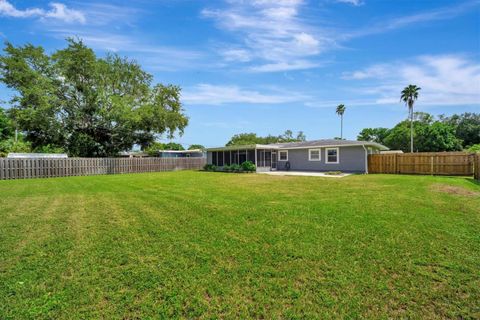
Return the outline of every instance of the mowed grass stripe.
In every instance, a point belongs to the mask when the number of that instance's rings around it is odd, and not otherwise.
[[[0,227],[9,234],[0,238],[0,248],[5,259],[0,262],[0,318],[146,318],[150,317],[225,318],[372,317],[473,318],[478,315],[480,254],[479,249],[480,196],[438,192],[438,184],[475,192],[480,191],[478,184],[464,178],[374,175],[331,179],[308,177],[279,177],[193,172],[161,173],[0,182],[2,195]]]

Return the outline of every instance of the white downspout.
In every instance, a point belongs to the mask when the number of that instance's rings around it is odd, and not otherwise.
[[[368,152],[366,147],[365,147],[366,146],[362,144],[363,149],[364,147],[365,152],[365,174],[368,174]]]

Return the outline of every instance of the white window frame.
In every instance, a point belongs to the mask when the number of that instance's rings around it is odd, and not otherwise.
[[[321,149],[317,148],[318,149],[308,149],[308,157],[309,161],[321,161]],[[312,151],[318,151],[319,158],[317,159],[312,159],[311,154]]]
[[[278,153],[278,161],[288,161],[288,150],[279,150]],[[282,153],[286,153],[286,159],[281,159],[281,155]]]
[[[340,155],[339,149],[340,148],[336,147],[325,148],[325,163],[328,164],[337,164],[339,163],[339,159]],[[333,162],[329,161],[328,156],[328,151],[330,150],[336,150],[337,161],[335,162]]]

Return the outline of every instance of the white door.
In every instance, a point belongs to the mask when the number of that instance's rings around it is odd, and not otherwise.
[[[271,170],[273,171],[277,170],[277,152],[273,151],[271,153]]]

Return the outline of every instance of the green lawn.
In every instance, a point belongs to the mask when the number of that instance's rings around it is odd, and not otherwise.
[[[181,172],[7,181],[0,181],[0,319],[175,318],[426,318],[480,318],[480,185],[467,178],[379,175],[358,175],[340,179],[190,172]]]

